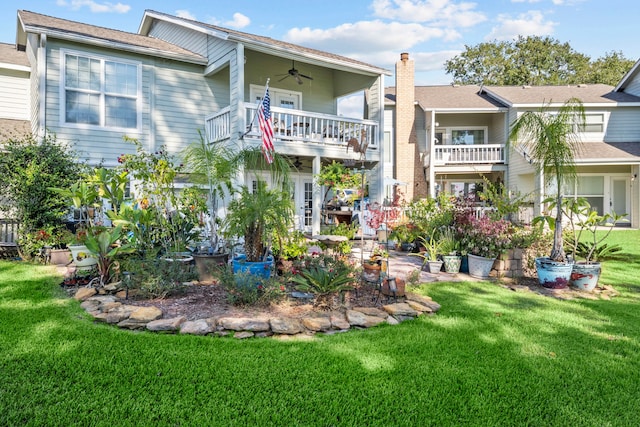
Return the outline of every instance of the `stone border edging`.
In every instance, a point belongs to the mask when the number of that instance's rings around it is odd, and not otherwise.
[[[162,310],[156,307],[137,306],[125,304],[113,295],[97,295],[96,288],[80,288],[73,297],[80,302],[81,307],[97,321],[114,324],[121,328],[133,330],[145,330],[156,332],[198,335],[229,336],[240,339],[255,337],[291,338],[292,337],[307,338],[317,333],[331,334],[356,329],[364,329],[384,323],[395,325],[422,315],[432,315],[440,309],[440,305],[427,297],[407,292],[406,301],[384,305],[382,309],[373,307],[356,307],[345,312],[337,311],[329,312],[325,315],[314,313],[300,319],[284,317],[213,317],[188,321],[185,316],[164,319]]]

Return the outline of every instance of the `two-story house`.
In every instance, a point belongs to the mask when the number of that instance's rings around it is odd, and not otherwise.
[[[0,119],[27,121],[32,134],[41,137],[47,132],[54,133],[59,141],[68,142],[90,164],[115,165],[119,154],[133,152],[134,147],[123,140],[123,136],[135,138],[151,151],[164,147],[176,154],[199,137],[198,130],[204,130],[210,142],[249,147],[262,144],[255,115],[257,107],[269,83],[276,151],[290,157],[296,166],[292,194],[299,217],[298,226],[315,233],[320,229],[322,194],[313,182],[313,175],[319,172],[322,165],[333,160],[359,161],[358,166],[368,169],[370,198],[376,199],[382,187],[381,141],[382,137],[384,76],[390,71],[352,59],[256,35],[236,31],[153,11],[146,11],[136,34],[19,10],[17,16],[17,37],[15,46],[2,45],[0,51],[0,83],[5,105],[0,107]],[[358,92],[365,92],[364,118],[338,116],[338,98]],[[14,117],[6,112],[14,108],[4,92],[16,95],[17,87],[23,92],[16,104],[20,112]],[[364,155],[346,149],[352,138],[367,149]],[[241,184],[252,178],[248,171],[238,177]],[[9,76],[14,79],[12,88],[8,88]],[[0,120],[3,127],[12,123]]]
[[[515,151],[508,143],[510,125],[522,112],[547,107],[552,111],[574,96],[584,104],[587,124],[584,129],[577,129],[583,148],[576,154],[577,178],[563,189],[564,195],[585,197],[600,212],[628,213],[628,223],[635,227],[640,226],[640,183],[637,179],[640,167],[640,95],[637,63],[616,88],[600,84],[590,85],[523,87],[470,86],[413,86],[413,61],[404,53],[396,66],[396,87],[386,88],[385,123],[385,141],[389,146],[384,158],[387,175],[393,172],[398,180],[408,182],[409,197],[435,196],[441,190],[460,196],[467,196],[485,179],[506,184],[507,189],[530,195],[535,214],[540,213],[545,196],[557,190],[549,187],[544,178],[537,173],[527,153]]]

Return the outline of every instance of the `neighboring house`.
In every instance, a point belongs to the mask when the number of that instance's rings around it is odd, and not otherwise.
[[[26,91],[19,102],[22,115],[12,120],[28,120],[33,133],[41,138],[47,132],[54,133],[59,141],[67,142],[91,164],[115,165],[120,154],[133,152],[135,147],[123,140],[123,136],[135,138],[152,152],[163,146],[171,153],[177,153],[198,138],[198,130],[204,130],[210,142],[249,147],[262,144],[255,112],[269,80],[272,113],[275,123],[275,150],[292,158],[297,167],[292,195],[298,215],[298,225],[308,231],[319,232],[321,218],[322,192],[313,184],[313,177],[327,161],[359,160],[369,172],[369,191],[372,199],[379,198],[382,181],[381,150],[384,76],[390,71],[344,57],[259,36],[218,27],[153,11],[146,11],[136,34],[66,20],[21,10],[18,14],[17,40],[12,53],[5,44],[0,50],[0,85],[6,80],[3,66],[5,62],[18,66],[22,80],[18,85]],[[341,96],[365,92],[364,119],[338,116],[337,101]],[[365,158],[346,148],[351,137],[368,146]],[[254,178],[248,173],[238,178],[241,183]],[[0,119],[7,118],[0,104]]]
[[[19,139],[30,132],[30,90],[29,79],[31,69],[25,52],[17,50],[13,44],[0,43],[0,92],[2,100],[0,102],[0,138],[4,139],[15,138]]]
[[[460,196],[471,194],[484,177],[495,183],[503,182],[509,190],[531,195],[534,215],[540,213],[545,194],[556,192],[554,188],[544,188],[544,179],[537,175],[528,155],[508,148],[509,125],[523,112],[547,105],[552,109],[575,97],[581,100],[585,108],[587,125],[579,134],[584,147],[576,156],[578,178],[564,189],[565,195],[586,197],[599,212],[627,213],[629,222],[634,228],[640,226],[640,115],[640,66],[636,65],[615,88],[602,84],[569,86],[511,87],[481,86],[413,86],[413,61],[404,53],[396,67],[397,87],[386,88],[385,121],[385,141],[393,141],[384,160],[387,174],[407,183],[412,198],[434,196],[441,190]],[[406,165],[415,165],[409,172]]]

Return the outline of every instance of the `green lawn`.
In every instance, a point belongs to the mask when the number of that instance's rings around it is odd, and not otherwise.
[[[0,262],[0,425],[122,426],[157,425],[399,426],[456,425],[501,426],[640,426],[640,232],[636,230],[614,231],[611,240],[624,245],[623,255],[605,263],[603,283],[614,285],[622,294],[610,301],[560,301],[532,294],[516,293],[487,282],[428,284],[420,289],[443,305],[437,315],[402,324],[322,337],[309,341],[244,340],[131,332],[92,322],[75,301],[63,297],[52,269],[17,263]]]

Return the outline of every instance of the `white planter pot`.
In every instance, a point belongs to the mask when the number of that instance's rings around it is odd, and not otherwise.
[[[470,254],[468,254],[468,259],[469,275],[476,278],[484,279],[489,278],[493,265],[495,258],[487,258]]]

